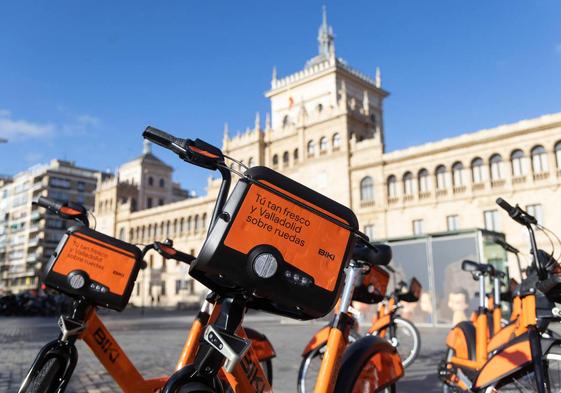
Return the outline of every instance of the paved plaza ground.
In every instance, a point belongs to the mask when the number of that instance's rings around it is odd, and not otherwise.
[[[145,316],[129,313],[121,315],[111,314],[102,317],[113,334],[135,364],[145,377],[158,376],[170,373],[177,359],[192,319],[192,313],[149,313]],[[54,318],[0,318],[0,392],[17,392],[18,386],[40,347],[48,341],[56,337],[58,330]],[[272,342],[279,356],[274,361],[274,391],[280,393],[294,393],[296,389],[296,378],[300,361],[301,350],[314,332],[322,325],[318,322],[314,323],[298,323],[282,321],[277,317],[265,314],[251,314],[246,319],[246,324],[266,334]],[[406,370],[406,376],[398,386],[398,392],[420,392],[427,393],[440,392],[441,388],[436,375],[436,368],[441,356],[446,329],[438,328],[420,328],[422,339],[422,348],[420,356],[412,366]],[[84,344],[78,343],[79,356],[78,367],[66,392],[85,392],[94,393],[120,391]]]

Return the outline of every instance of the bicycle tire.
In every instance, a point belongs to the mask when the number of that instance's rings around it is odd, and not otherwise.
[[[57,357],[52,357],[44,363],[40,370],[32,376],[27,389],[25,389],[24,393],[51,393],[56,391],[58,384],[53,385],[53,383],[58,377],[63,368],[61,361]]]
[[[401,358],[403,367],[406,368],[413,363],[419,354],[421,345],[421,338],[418,330],[413,323],[406,319],[397,316],[393,321],[395,323],[396,343],[393,342],[394,337],[392,337],[392,345],[396,345]],[[408,341],[404,339],[404,335],[412,338],[412,348],[407,355],[399,349],[404,345],[402,344]],[[398,332],[401,331],[401,334]]]
[[[397,380],[403,376],[403,369],[400,365],[399,368],[394,370],[394,375],[389,375],[385,385],[379,386],[372,386],[371,382],[377,385],[381,377],[378,370],[371,363],[373,357],[382,354],[394,357],[400,363],[396,349],[386,340],[377,336],[368,335],[361,338],[347,348],[343,357],[341,365],[335,386],[334,393],[351,393],[364,392],[373,393],[384,392],[395,393]],[[386,371],[390,372],[384,359],[383,363]]]
[[[305,356],[303,358],[300,364],[297,382],[297,393],[311,393],[315,384],[321,363],[323,353],[325,352],[326,343],[324,343],[311,351]],[[351,330],[349,337],[349,343],[352,343],[361,337],[357,332]]]

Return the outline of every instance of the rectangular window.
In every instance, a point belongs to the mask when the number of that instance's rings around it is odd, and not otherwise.
[[[152,208],[152,198],[148,197],[150,198],[147,198],[147,206],[148,210],[150,208]]]
[[[536,219],[539,225],[543,224],[543,214],[542,205],[540,204],[530,204],[532,205],[527,205],[526,208],[527,213],[531,215],[536,218]]]
[[[423,220],[421,219],[416,219],[418,220],[413,220],[412,225],[413,231],[413,235],[421,235],[424,233],[423,228]]]
[[[375,236],[374,231],[374,225],[370,224],[369,225],[365,225],[364,229],[364,233],[368,236],[371,241],[373,240]]]
[[[500,231],[500,223],[499,214],[497,210],[486,210],[488,211],[484,211],[484,219],[485,229],[493,231]]]
[[[447,230],[450,231],[457,231],[459,228],[459,216],[457,215],[451,215],[447,216]]]
[[[176,280],[175,283],[175,293],[177,296],[182,288],[182,280]]]
[[[162,281],[161,284],[161,296],[166,296],[166,281]]]
[[[55,177],[51,177],[49,180],[49,185],[52,187],[67,189],[71,188],[71,183],[69,180]]]

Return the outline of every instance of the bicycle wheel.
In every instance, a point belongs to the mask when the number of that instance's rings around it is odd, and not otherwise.
[[[297,389],[298,393],[309,393],[313,392],[314,388],[326,348],[326,344],[324,343],[309,353],[302,359],[299,370],[297,384]],[[354,342],[361,336],[354,331],[351,331],[349,337],[349,344]]]
[[[409,321],[400,317],[396,317],[393,322],[395,323],[395,337],[391,337],[392,345],[396,346],[401,358],[403,366],[406,368],[415,360],[419,353],[421,342],[420,335],[417,328]]]
[[[396,389],[395,383],[403,376],[403,368],[399,356],[394,347],[385,340],[377,336],[364,336],[348,347],[343,357],[336,383],[334,393],[395,393]]]
[[[494,386],[487,388],[486,392],[501,393],[527,393],[536,392],[536,385],[534,371],[532,367],[529,367],[509,377],[504,381],[500,381]],[[543,361],[544,369],[546,372],[546,377],[551,393],[561,393],[561,356],[557,354],[546,354]]]
[[[61,361],[58,358],[54,357],[46,361],[41,368],[35,374],[31,376],[31,380],[29,382],[28,388],[19,393],[50,393],[55,392],[58,386],[58,379],[63,368]]]

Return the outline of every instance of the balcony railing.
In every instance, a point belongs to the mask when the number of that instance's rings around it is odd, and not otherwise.
[[[362,208],[371,207],[375,205],[375,201],[373,200],[363,200],[365,201],[360,201],[360,207]]]
[[[431,192],[429,191],[424,191],[419,193],[419,199],[427,199],[431,197]]]
[[[404,202],[408,202],[413,201],[414,197],[413,195],[409,194],[408,195],[404,195],[403,200]]]
[[[453,189],[453,193],[456,194],[464,193],[466,190],[466,186],[462,185],[458,186],[454,186]]]
[[[394,204],[398,202],[399,201],[399,197],[388,197],[388,204]]]
[[[498,180],[493,180],[491,181],[491,185],[493,188],[497,188],[504,187],[505,183],[506,183],[505,179],[496,179]]]
[[[445,189],[438,189],[440,190],[436,190],[436,197],[443,197],[447,195],[448,191]]]
[[[485,187],[485,183],[481,182],[477,183],[474,183],[472,186],[472,191],[479,191],[484,189]]]
[[[534,181],[538,181],[547,179],[549,176],[549,172],[543,172],[539,173],[535,173],[533,176]]]
[[[515,176],[517,177],[513,177],[512,182],[514,184],[520,184],[525,183],[527,179],[526,176]]]

